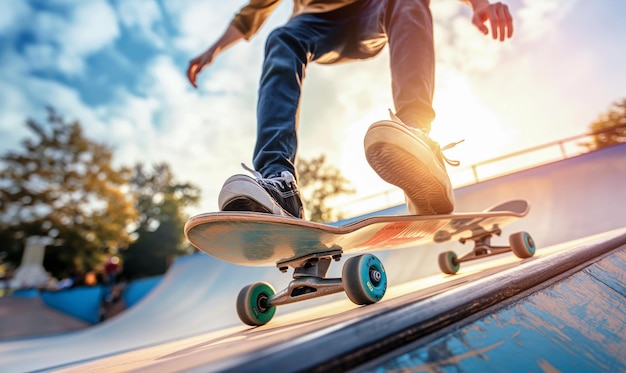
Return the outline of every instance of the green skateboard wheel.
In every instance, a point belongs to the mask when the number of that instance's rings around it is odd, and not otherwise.
[[[237,298],[237,302],[236,306],[238,315],[241,321],[246,324],[252,326],[257,326],[264,325],[272,319],[276,311],[276,307],[268,306],[267,302],[269,298],[275,294],[273,287],[269,284],[264,282],[258,282],[244,287],[240,292]]]
[[[458,262],[456,253],[451,251],[447,251],[440,254],[438,258],[439,267],[443,273],[452,275],[457,273],[460,268],[460,263]]]

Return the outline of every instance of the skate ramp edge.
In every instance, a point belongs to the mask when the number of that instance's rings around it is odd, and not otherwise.
[[[626,371],[626,287],[626,246],[622,245],[601,259],[572,274],[568,273],[558,281],[551,280],[535,289],[529,294],[506,301],[481,315],[473,321],[455,328],[448,328],[448,332],[433,340],[418,342],[370,364],[370,369],[384,370],[437,371],[454,366],[457,371],[488,372],[501,370],[503,366],[518,372],[541,371],[564,372],[585,371],[622,372]]]
[[[511,372],[544,371],[626,371],[626,345],[622,338],[626,333],[626,228],[593,237],[580,245],[550,256],[527,259],[519,266],[414,303],[405,304],[383,313],[318,334],[314,339],[306,337],[220,363],[220,368],[246,372],[270,371],[277,366],[289,367],[293,371],[374,371],[498,371],[504,368]],[[197,367],[198,371],[211,367]]]

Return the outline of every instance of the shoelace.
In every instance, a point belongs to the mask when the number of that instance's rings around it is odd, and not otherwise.
[[[440,145],[432,140],[431,141],[436,144],[439,149],[439,153],[445,162],[454,167],[458,167],[460,165],[460,161],[456,160],[452,160],[446,157],[442,152],[453,148],[457,145],[465,141],[463,138],[462,140],[448,144],[442,148],[442,147],[438,146]],[[388,110],[392,121],[399,123],[409,128],[410,127],[405,124],[389,109]]]
[[[446,157],[442,152],[448,150],[465,141],[463,138],[462,140],[448,144],[442,148],[440,146],[440,151],[441,155],[445,162],[454,167],[456,167],[460,166],[460,161],[456,160],[452,160]]]
[[[255,178],[257,180],[261,182],[273,185],[277,187],[285,187],[288,183],[293,182],[293,179],[289,180],[289,179],[281,175],[281,177],[277,178],[263,178],[261,173],[249,167],[244,163],[242,161],[241,165],[244,169],[251,173]]]

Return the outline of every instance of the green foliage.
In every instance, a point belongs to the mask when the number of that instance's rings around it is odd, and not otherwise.
[[[334,209],[327,205],[328,199],[345,194],[352,194],[356,191],[349,187],[349,181],[343,177],[339,169],[326,163],[326,158],[324,154],[310,160],[302,159],[298,159],[297,164],[298,181],[300,190],[305,208],[308,214],[307,218],[312,221],[323,222],[327,222],[341,218],[340,214],[336,213]]]
[[[51,243],[46,249],[44,267],[58,278],[72,274],[83,273],[100,268],[110,254],[120,251],[124,259],[124,276],[131,278],[155,275],[164,273],[172,257],[185,253],[183,228],[186,218],[183,209],[199,201],[199,189],[191,184],[176,182],[168,164],[155,164],[150,171],[139,163],[133,169],[113,166],[113,150],[107,146],[87,139],[79,122],[67,122],[50,108],[48,120],[44,126],[31,119],[25,122],[33,135],[24,140],[19,151],[9,152],[1,157],[0,182],[0,261],[19,266],[26,238],[33,236],[48,237]]]
[[[613,103],[607,112],[603,114],[595,121],[590,125],[590,129],[594,134],[592,140],[593,142],[582,144],[592,150],[626,142],[626,97],[620,101]]]
[[[175,180],[169,165],[162,163],[153,166],[151,170],[146,170],[145,166],[141,164],[135,165],[131,179],[131,192],[134,196],[136,202],[135,206],[139,214],[138,224],[134,234],[137,238],[129,247],[121,252],[124,262],[122,277],[129,279],[158,275],[164,273],[173,257],[187,253],[188,248],[183,246],[185,242],[183,230],[187,217],[184,213],[184,208],[197,203],[199,199],[200,192],[198,188],[188,183],[180,183]]]
[[[46,126],[29,119],[26,124],[33,136],[24,140],[19,151],[11,151],[1,156],[0,183],[0,252],[8,263],[19,264],[25,239],[32,236],[49,237],[52,243],[47,250],[45,267],[55,275],[60,276],[72,269],[83,271],[94,267],[102,261],[109,251],[128,245],[131,240],[127,227],[136,217],[133,201],[123,192],[131,172],[125,168],[115,168],[112,164],[113,152],[108,146],[86,139],[79,122],[67,122],[50,108]]]

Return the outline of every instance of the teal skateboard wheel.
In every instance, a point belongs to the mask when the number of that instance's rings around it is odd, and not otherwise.
[[[381,261],[375,256],[371,254],[367,254],[350,258],[343,267],[342,280],[346,294],[351,301],[356,304],[361,305],[376,303],[384,296],[387,286],[387,277]]]
[[[517,257],[522,258],[529,258],[535,255],[536,248],[535,243],[530,234],[526,232],[518,232],[513,234],[509,237],[509,241],[512,251]]]

